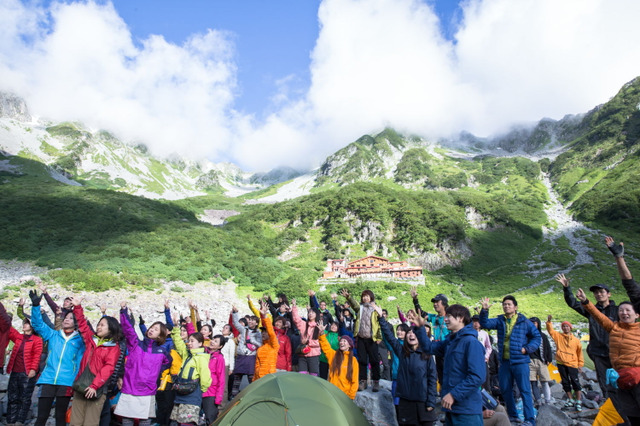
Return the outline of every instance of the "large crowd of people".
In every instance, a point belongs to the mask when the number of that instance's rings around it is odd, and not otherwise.
[[[247,295],[249,314],[243,316],[235,305],[229,313],[216,313],[227,320],[214,335],[217,321],[200,313],[197,304],[190,302],[188,313],[171,312],[169,300],[164,305],[164,320],[147,325],[141,315],[135,320],[126,301],[122,301],[118,317],[109,316],[102,306],[102,317],[93,325],[86,318],[80,297],[70,296],[59,307],[42,286],[29,292],[31,307],[22,299],[15,314],[22,320],[22,329],[18,331],[4,305],[0,302],[0,355],[8,342],[13,342],[5,368],[9,376],[6,424],[20,426],[27,422],[34,390],[38,399],[34,425],[45,426],[53,410],[56,425],[194,425],[214,423],[221,409],[240,392],[243,381],[253,382],[278,371],[298,372],[327,380],[353,400],[362,391],[380,392],[380,379],[390,380],[396,419],[400,425],[434,425],[441,410],[445,425],[536,425],[536,409],[551,402],[548,366],[554,359],[551,345],[538,318],[528,318],[519,312],[516,298],[509,294],[501,300],[502,314],[490,318],[490,299],[482,298],[475,314],[461,304],[449,304],[449,297],[441,293],[430,298],[435,312],[426,312],[419,303],[417,287],[410,290],[414,308],[394,319],[376,303],[375,293],[365,289],[357,301],[346,288],[331,295],[331,300],[320,301],[310,289],[307,309],[280,293],[275,300],[266,295],[257,304]],[[640,425],[640,291],[624,261],[624,246],[607,237],[605,243],[615,258],[618,271],[630,300],[616,305],[606,284],[591,285],[595,305],[581,288],[573,295],[569,278],[560,273],[555,279],[562,284],[567,305],[588,319],[590,338],[587,353],[594,363],[603,398],[610,397],[627,424]],[[567,409],[581,411],[583,394],[578,375],[584,365],[581,343],[569,321],[563,321],[558,332],[549,314],[545,327],[555,345],[555,361],[560,374]],[[48,316],[42,303],[43,297],[51,311]],[[495,329],[496,341],[492,342],[489,331]],[[515,400],[522,401],[521,414]]]

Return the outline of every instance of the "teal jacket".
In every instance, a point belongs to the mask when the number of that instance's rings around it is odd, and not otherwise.
[[[44,341],[48,343],[48,355],[46,360],[46,364],[36,384],[46,384],[66,386],[72,385],[79,371],[80,365],[85,349],[85,345],[81,335],[76,331],[67,336],[63,330],[55,330],[44,323],[39,305],[32,308],[31,319],[33,329]]]

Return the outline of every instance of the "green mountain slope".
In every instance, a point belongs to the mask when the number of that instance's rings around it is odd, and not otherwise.
[[[640,78],[636,78],[622,88],[614,98],[585,117],[585,122],[588,127],[587,133],[573,141],[570,148],[551,163],[550,170],[556,189],[568,202],[572,203],[572,209],[580,220],[599,224],[621,230],[640,232],[640,165],[638,149],[640,145]]]

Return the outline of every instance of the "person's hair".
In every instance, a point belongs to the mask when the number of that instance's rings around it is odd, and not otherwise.
[[[244,318],[241,318],[237,321],[245,327],[248,326],[248,322],[246,318],[242,317]]]
[[[103,316],[99,321],[106,320],[108,329],[108,335],[104,337],[112,340],[115,342],[119,342],[124,340],[124,334],[122,330],[121,325],[117,319],[113,317],[109,316]]]
[[[345,312],[349,314],[349,316],[351,316],[351,312],[348,308],[344,308],[342,309],[342,313],[344,316]]]
[[[250,319],[256,322],[256,324],[260,323],[260,319],[256,316],[255,315],[251,315],[250,317],[249,315],[249,319]],[[248,326],[248,323],[247,324]]]
[[[209,331],[210,336],[214,335],[213,334],[213,330],[212,326],[208,324],[205,324],[200,327],[200,331],[202,334],[202,330],[205,328],[207,328]],[[204,337],[204,334],[203,335]]]
[[[312,327],[314,328],[311,339],[316,340],[318,339],[319,335],[319,330],[317,326]],[[304,336],[308,336],[309,321],[306,321],[305,330]],[[319,311],[315,308],[310,308],[310,310],[314,310],[316,313],[316,324],[319,318]]]
[[[365,295],[369,295],[370,299],[370,302],[374,302],[375,300],[375,296],[373,292],[371,290],[367,289],[368,290],[364,290],[361,295],[361,303]]]
[[[627,304],[630,305],[636,314],[640,313],[638,307],[631,302],[629,301],[624,301],[619,304],[618,303],[618,308],[619,308],[623,305]]]
[[[502,303],[503,303],[508,300],[511,300],[513,302],[514,306],[517,306],[518,304],[514,296],[510,295],[508,295],[503,298]]]
[[[226,343],[228,339],[224,336],[221,334],[217,334],[219,335],[212,336],[210,340],[219,339],[220,345],[221,350],[223,348]]]
[[[341,350],[337,350],[331,363],[330,368],[330,374],[334,375],[338,375],[340,372],[342,364],[344,360],[344,352]],[[353,378],[353,369],[354,359],[353,350],[349,350],[346,379],[351,382]]]
[[[382,309],[382,312],[387,314],[388,316],[388,312],[387,309]]]
[[[74,329],[78,329],[78,323],[75,314],[72,312],[74,311],[69,311],[63,318],[63,320],[66,319],[67,316],[71,315],[74,323]]]
[[[282,300],[283,301],[279,303],[285,303],[283,304],[289,305],[288,297],[283,293],[278,293],[277,296],[277,298]]]
[[[408,338],[405,337],[405,338],[403,342],[402,352],[404,357],[408,358],[414,350],[410,345],[408,342]],[[421,359],[424,360],[429,359],[427,358],[431,355],[429,353],[423,352],[421,354]],[[407,333],[411,331],[415,334],[415,330],[419,327],[417,326],[415,327],[409,327],[409,329]]]
[[[396,330],[400,329],[404,331],[406,334],[410,329],[410,328],[407,324],[403,323],[397,325]],[[396,334],[397,336],[397,331]]]
[[[199,332],[194,332],[189,335],[189,338],[193,337],[195,339],[201,344],[204,344],[204,336]]]
[[[449,306],[446,310],[446,314],[456,318],[461,318],[465,326],[471,323],[471,316],[469,310],[464,306],[457,304]]]
[[[541,329],[541,322],[539,318],[537,317],[530,317],[529,320],[533,323],[537,323],[537,328],[539,331],[543,331]]]
[[[167,337],[169,333],[167,326],[162,322],[160,321],[155,321],[149,328],[149,329],[156,325],[158,325],[160,329],[160,334],[154,339],[159,345],[163,345],[166,341]]]
[[[312,307],[308,309],[307,315],[307,319],[309,319],[309,312],[313,311],[315,314],[315,320],[313,320],[317,322],[320,321],[322,317],[321,315],[322,315],[319,309],[314,307]]]
[[[282,327],[284,328],[286,325],[286,319],[283,317],[276,317],[273,321],[273,323],[274,327],[277,322],[281,322],[283,323]]]

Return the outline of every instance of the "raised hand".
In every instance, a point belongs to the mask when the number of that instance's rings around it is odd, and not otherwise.
[[[261,305],[260,312],[262,316],[266,316],[269,311],[269,309],[268,305],[265,301],[261,301]]]
[[[563,274],[559,274],[555,276],[555,280],[561,283],[565,288],[569,286],[570,279],[565,277],[565,275]]]
[[[165,310],[169,310],[170,308],[170,303],[169,299],[165,299],[165,301],[164,306]]]
[[[335,293],[331,293],[331,299],[333,300],[337,300],[337,294]]]
[[[233,313],[237,313],[238,311],[237,307],[235,305],[233,306],[232,307],[232,311]]]
[[[307,293],[310,297],[315,295],[315,291],[310,289],[309,289]]]
[[[29,292],[29,296],[31,300],[32,304],[32,306],[39,306],[41,301],[42,295],[38,295],[36,291],[34,290],[30,290]]]
[[[350,293],[345,289],[341,289],[340,294],[341,295],[346,298],[350,296]]]
[[[487,311],[490,307],[491,306],[490,302],[490,299],[487,297],[483,297],[480,302],[482,307],[482,309],[486,309]]]
[[[127,307],[127,303],[126,301],[122,301],[120,305],[121,307],[121,309],[125,309]]]
[[[25,302],[25,300],[22,296],[19,300],[18,304],[20,305],[18,306],[24,306]]]
[[[297,305],[296,299],[295,298],[291,300],[291,305],[292,307],[296,307]]]
[[[547,321],[550,322],[552,321],[552,315],[548,315]]]
[[[581,302],[585,302],[587,299],[586,295],[583,290],[582,288],[579,288],[576,294],[576,296]]]
[[[615,242],[613,238],[609,236],[605,236],[605,242],[608,248],[615,257],[623,257],[624,255],[624,244],[625,243],[621,242],[619,244],[615,244]]]
[[[71,299],[72,304],[75,306],[80,306],[82,302],[83,298],[81,297],[73,296]]]
[[[414,299],[418,297],[417,288],[417,286],[412,286],[411,290],[410,291],[411,297]]]
[[[382,308],[373,302],[372,301],[371,305],[376,312],[378,313],[379,317],[382,317]]]
[[[322,320],[321,320],[316,323],[316,327],[318,328],[320,333],[321,333],[326,330],[326,326]]]

